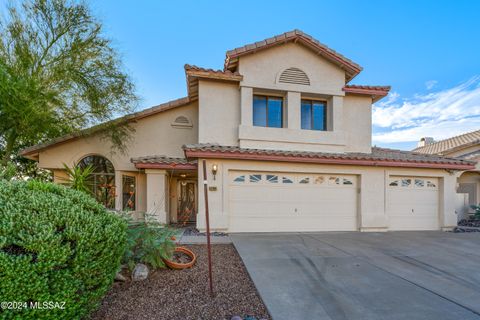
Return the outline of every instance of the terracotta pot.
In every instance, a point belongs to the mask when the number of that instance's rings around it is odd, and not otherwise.
[[[191,258],[191,261],[187,263],[178,263],[167,259],[163,259],[165,263],[169,268],[179,270],[189,268],[193,266],[195,264],[196,260],[196,255],[190,250],[184,247],[176,247],[174,251],[175,252],[179,252],[183,253],[187,255]]]

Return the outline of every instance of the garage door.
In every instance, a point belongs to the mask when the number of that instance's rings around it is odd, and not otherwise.
[[[434,178],[410,177],[390,177],[388,186],[387,205],[387,213],[389,220],[389,230],[435,230],[439,229],[439,202],[438,179]]]
[[[231,171],[229,175],[230,182],[229,191],[230,232],[270,232],[311,231],[348,231],[357,230],[357,180],[356,176],[345,175],[254,172],[245,172]]]

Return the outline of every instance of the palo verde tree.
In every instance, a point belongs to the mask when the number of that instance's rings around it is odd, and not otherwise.
[[[4,16],[0,18],[0,146],[1,164],[5,166],[12,163],[28,168],[17,155],[20,149],[37,143],[41,143],[65,134],[77,132],[86,127],[106,123],[101,130],[103,137],[110,138],[115,149],[125,150],[125,142],[131,130],[129,126],[120,121],[108,121],[113,118],[132,111],[136,104],[137,98],[134,92],[134,86],[123,68],[117,52],[113,48],[111,41],[103,35],[101,24],[92,14],[86,3],[72,0],[25,0],[21,2],[13,2],[6,7]]]

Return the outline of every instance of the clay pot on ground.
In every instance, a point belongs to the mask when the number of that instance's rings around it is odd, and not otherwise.
[[[164,259],[165,264],[171,269],[180,270],[192,267],[195,264],[196,260],[196,255],[190,250],[184,247],[176,247],[174,251],[173,256],[170,260],[166,259]],[[175,259],[176,254],[177,255],[182,256],[182,255],[187,256],[189,261],[185,262],[181,261],[181,262],[175,260],[181,260],[179,259]]]

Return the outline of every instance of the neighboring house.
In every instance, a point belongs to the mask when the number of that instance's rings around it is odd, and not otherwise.
[[[417,148],[412,151],[419,153],[433,155],[438,155],[476,161],[480,160],[480,130],[478,130],[436,142],[432,138],[428,137],[422,138],[419,143]],[[457,193],[464,194],[468,194],[468,200],[466,204],[467,208],[472,205],[478,205],[480,201],[480,164],[477,163],[476,168],[464,172],[459,176],[458,181]]]
[[[65,176],[62,163],[84,165],[96,162],[95,189],[98,199],[115,209],[129,208],[154,214],[162,222],[195,222],[199,229],[205,229],[202,160],[206,158],[211,228],[231,232],[268,231],[339,231],[434,230],[454,227],[457,222],[454,197],[458,172],[474,169],[475,162],[465,160],[371,147],[371,122],[372,104],[388,94],[390,87],[351,85],[347,84],[362,70],[360,66],[300,31],[296,30],[226,52],[224,71],[218,71],[185,65],[188,96],[127,116],[135,131],[127,155],[110,154],[110,145],[91,129],[88,134],[72,135],[26,149],[21,153],[26,157],[37,160],[41,168],[52,169],[56,182]]]

